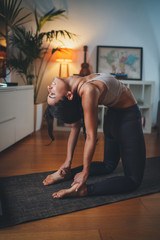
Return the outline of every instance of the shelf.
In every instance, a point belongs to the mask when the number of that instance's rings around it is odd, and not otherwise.
[[[151,106],[149,105],[139,105],[139,108],[142,109],[150,109]]]

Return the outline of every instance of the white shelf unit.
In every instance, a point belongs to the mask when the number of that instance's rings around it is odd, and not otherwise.
[[[144,121],[143,132],[146,133],[151,133],[152,121],[153,100],[154,94],[154,82],[150,81],[135,81],[129,80],[131,81],[125,80],[121,80],[132,92],[136,99],[139,105],[142,115],[143,119],[144,117]],[[98,114],[98,132],[103,132],[103,127],[104,115],[108,108],[102,105],[99,105]],[[54,121],[54,130],[63,131],[70,130],[70,128],[65,126],[64,125],[63,123],[56,119]]]
[[[152,81],[129,81],[123,80],[122,82],[129,88],[135,97],[139,105],[142,115],[143,119],[144,117],[143,132],[146,133],[151,133],[152,123],[153,108],[154,92],[154,82]]]

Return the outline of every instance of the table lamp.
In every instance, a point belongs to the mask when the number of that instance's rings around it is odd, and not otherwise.
[[[57,49],[56,54],[56,62],[57,60],[60,64],[59,71],[59,77],[69,77],[69,63],[72,62],[72,49],[68,48],[61,48],[59,52]]]

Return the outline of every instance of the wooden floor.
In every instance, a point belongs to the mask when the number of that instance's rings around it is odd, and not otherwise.
[[[0,240],[33,240],[47,240],[51,239],[60,240],[64,239],[69,240],[130,240],[134,239],[139,240],[160,240],[160,193],[138,198],[98,207],[73,213],[46,219],[27,223],[0,230]],[[60,132],[55,133],[56,141],[49,146],[45,146],[50,141],[47,134],[47,131],[44,127],[44,129],[35,133],[19,142],[1,153],[0,160],[0,176],[7,176],[54,170],[58,168],[63,163],[65,156],[68,133]],[[157,136],[156,131],[151,134],[145,135],[147,153],[147,157],[160,156],[160,136]],[[82,163],[82,157],[84,141],[83,136],[81,135],[75,152],[73,166],[74,167]],[[103,134],[99,133],[96,151],[93,160],[103,161]]]

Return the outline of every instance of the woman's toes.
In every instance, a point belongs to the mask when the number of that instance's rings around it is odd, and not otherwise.
[[[43,182],[44,185],[48,184],[47,183],[46,178]]]
[[[64,190],[61,190],[58,192],[52,194],[52,197],[55,198],[61,198],[65,196],[66,194],[67,196],[67,189],[62,189]]]
[[[57,192],[53,194],[52,197],[55,198],[61,198],[61,195]]]
[[[56,198],[57,194],[58,193],[53,193],[52,196],[54,198]]]

